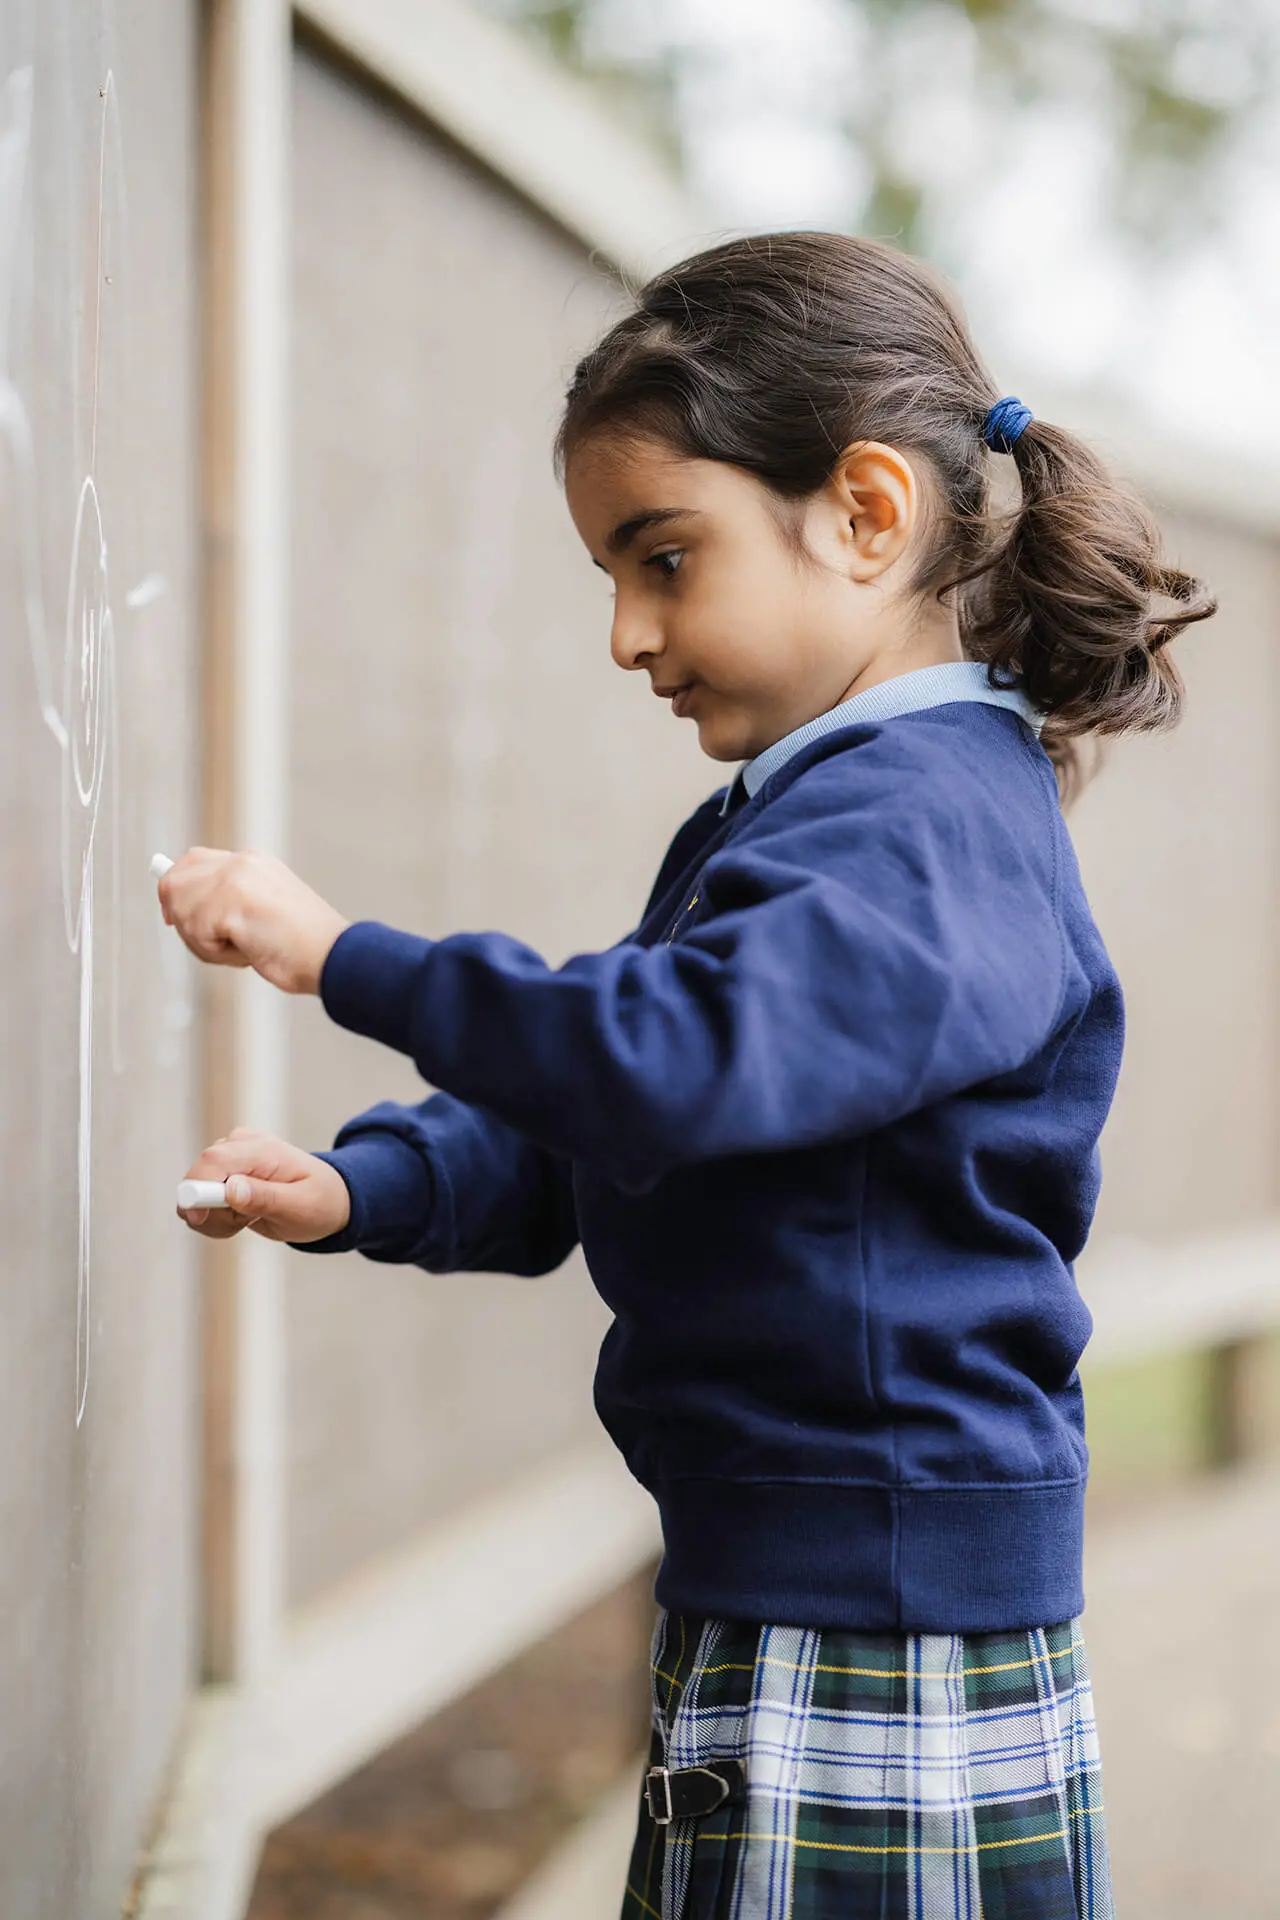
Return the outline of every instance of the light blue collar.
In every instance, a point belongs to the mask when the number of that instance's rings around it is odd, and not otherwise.
[[[869,721],[881,721],[942,705],[963,702],[976,702],[1012,710],[1038,735],[1044,719],[1021,690],[992,688],[986,664],[963,660],[915,670],[864,690],[792,731],[743,766],[728,790],[721,811],[726,813],[738,779],[750,798],[796,753],[832,731]]]

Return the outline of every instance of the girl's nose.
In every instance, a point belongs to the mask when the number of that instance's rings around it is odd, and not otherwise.
[[[662,650],[662,636],[659,626],[641,606],[630,600],[624,600],[620,593],[616,601],[611,631],[611,653],[616,664],[625,669],[632,670],[645,664]]]

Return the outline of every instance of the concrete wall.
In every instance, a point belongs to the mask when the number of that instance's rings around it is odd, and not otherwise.
[[[550,447],[564,376],[617,297],[583,251],[372,91],[304,49],[297,55],[295,96],[294,627],[293,859],[345,911],[431,932],[501,926],[553,958],[611,943],[634,924],[670,832],[719,779],[638,676],[621,676],[608,657],[608,586],[581,549],[550,471]],[[290,1589],[298,1599],[590,1428],[590,1375],[604,1320],[578,1257],[545,1282],[387,1270],[353,1257],[298,1263],[290,1282]],[[411,1064],[337,1032],[315,1006],[298,1008],[294,1031],[295,1138],[325,1145],[341,1120],[381,1097],[424,1098]]]
[[[1071,820],[1093,908],[1125,985],[1129,1012],[1128,1042],[1119,1095],[1105,1141],[1105,1186],[1096,1235],[1134,1234],[1159,1241],[1246,1224],[1280,1209],[1280,545],[1169,509],[1164,516],[1172,554],[1212,582],[1221,608],[1212,622],[1187,630],[1176,646],[1188,688],[1185,720],[1173,734],[1117,743]]]
[[[89,1920],[119,1911],[157,1807],[194,1671],[198,1415],[193,1251],[172,1217],[175,1153],[197,1130],[191,1065],[192,967],[160,923],[147,870],[151,852],[196,838],[195,365],[194,4],[144,0],[124,11],[87,0],[11,0],[0,12],[0,813],[2,822],[0,1143],[7,1198],[0,1300],[0,1905],[5,1920]]]

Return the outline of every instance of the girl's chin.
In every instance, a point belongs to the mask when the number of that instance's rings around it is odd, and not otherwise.
[[[740,731],[727,724],[722,716],[708,715],[704,716],[694,716],[701,752],[715,761],[735,763],[749,757],[749,753],[735,736]]]

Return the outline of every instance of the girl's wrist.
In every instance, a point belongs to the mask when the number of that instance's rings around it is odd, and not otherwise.
[[[308,942],[308,954],[299,971],[299,977],[293,992],[319,996],[324,968],[329,956],[340,937],[352,923],[331,909],[327,909],[325,924],[316,929],[314,938]]]

